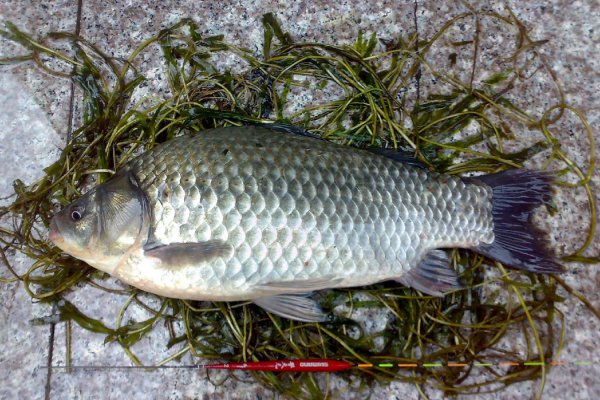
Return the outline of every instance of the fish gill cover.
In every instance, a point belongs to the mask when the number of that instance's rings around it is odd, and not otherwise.
[[[300,323],[276,317],[248,303],[194,302],[156,297],[128,287],[118,288],[106,283],[108,276],[53,247],[44,236],[55,210],[80,196],[94,176],[99,184],[134,155],[185,132],[234,125],[278,122],[300,126],[325,139],[358,147],[377,146],[409,151],[431,170],[451,174],[491,173],[520,166],[537,156],[537,166],[554,171],[557,186],[583,189],[587,195],[591,221],[578,249],[561,260],[595,264],[599,256],[583,257],[595,231],[596,210],[589,184],[594,165],[593,137],[583,114],[566,103],[559,81],[538,49],[545,41],[533,41],[523,25],[513,14],[474,10],[451,19],[427,41],[414,34],[386,41],[361,33],[352,46],[296,42],[269,13],[263,17],[264,39],[261,55],[227,42],[222,36],[204,37],[193,20],[184,19],[139,45],[126,60],[112,58],[84,38],[58,31],[36,39],[7,22],[2,35],[27,49],[27,55],[1,60],[3,64],[29,61],[50,74],[71,79],[83,94],[83,125],[71,134],[59,160],[45,169],[46,176],[29,186],[15,180],[16,199],[0,209],[0,216],[12,218],[13,228],[0,227],[2,282],[20,280],[33,299],[55,305],[56,315],[32,321],[38,325],[67,320],[67,338],[71,321],[88,330],[104,335],[106,343],[117,343],[136,365],[142,364],[136,356],[136,344],[154,330],[168,328],[170,357],[150,361],[157,365],[176,362],[188,353],[206,359],[237,361],[326,358],[373,366],[338,374],[357,388],[367,389],[371,383],[397,380],[413,383],[423,395],[434,389],[450,394],[469,394],[498,391],[515,382],[540,378],[538,397],[543,389],[548,360],[555,358],[567,340],[563,316],[555,305],[574,295],[599,319],[600,315],[590,302],[558,276],[547,276],[506,269],[500,264],[483,269],[488,260],[467,250],[452,250],[452,263],[467,289],[452,292],[440,300],[391,282],[360,288],[328,290],[319,294],[319,300],[326,313],[336,309],[336,318],[322,324]],[[252,372],[255,378],[275,391],[293,397],[323,397],[334,390],[323,375]],[[136,98],[135,91],[146,79],[133,67],[142,50],[159,45],[170,92],[170,98]],[[505,54],[498,55],[498,72],[476,74],[482,19],[510,28],[514,38]],[[107,325],[93,315],[86,315],[64,297],[67,293],[89,290],[90,285],[125,299],[115,322]],[[567,157],[552,129],[567,113],[576,117],[590,142],[586,170]],[[519,87],[535,73],[547,73],[555,84],[556,100],[540,114],[527,111]],[[472,42],[451,42],[447,32],[468,18],[475,21]],[[35,261],[26,272],[16,271],[5,254],[18,250]],[[219,60],[233,55],[244,67],[237,70],[218,68]],[[294,98],[308,90],[318,93],[311,104],[299,108]],[[420,79],[439,81],[436,91],[421,94]],[[515,126],[539,133],[540,141],[528,143]],[[432,54],[438,41],[450,41],[452,53]],[[505,344],[508,337],[525,342],[520,350]],[[146,319],[135,318],[133,309],[145,311]],[[547,206],[548,213],[561,213],[560,206]],[[377,317],[380,330],[367,322]],[[415,368],[397,368],[415,363]]]

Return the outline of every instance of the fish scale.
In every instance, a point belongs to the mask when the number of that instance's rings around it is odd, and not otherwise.
[[[467,185],[457,178],[435,174],[373,154],[306,137],[274,132],[268,129],[246,127],[209,130],[196,135],[178,137],[145,153],[128,165],[148,197],[152,218],[150,235],[154,241],[163,244],[222,240],[233,247],[232,256],[226,260],[220,259],[198,268],[186,267],[176,271],[164,270],[160,278],[165,286],[186,281],[184,290],[191,299],[197,293],[235,299],[249,298],[258,285],[276,282],[330,277],[342,279],[341,286],[363,285],[400,276],[422,259],[428,250],[440,247],[468,247],[493,241],[490,188],[483,185]]]

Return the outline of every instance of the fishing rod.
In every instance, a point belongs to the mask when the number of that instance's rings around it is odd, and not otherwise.
[[[103,365],[78,365],[70,366],[62,365],[40,366],[44,369],[59,369],[68,371],[74,369],[102,370],[115,369],[145,369],[149,370],[166,369],[199,369],[241,370],[256,371],[289,372],[339,372],[355,367],[362,369],[375,367],[384,368],[391,368],[395,367],[404,368],[429,368],[442,367],[443,363],[422,363],[416,362],[404,363],[354,364],[340,360],[324,359],[289,359],[285,360],[240,362],[234,362],[207,364],[175,365],[119,365],[115,366]],[[467,363],[447,362],[446,366],[461,368],[470,366],[477,367],[487,367],[495,365],[499,367],[528,366],[540,366],[545,364],[552,366],[583,366],[595,364],[590,361],[550,361],[545,363],[537,361],[528,361],[526,362],[511,362],[483,363],[479,362]]]

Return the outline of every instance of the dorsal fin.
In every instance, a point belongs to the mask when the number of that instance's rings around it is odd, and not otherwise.
[[[302,128],[297,126],[280,123],[270,123],[266,124],[258,124],[254,126],[262,127],[276,131],[281,132],[307,137],[320,140],[325,140],[319,136],[312,133]]]
[[[369,152],[380,155],[398,162],[401,162],[422,169],[427,169],[427,166],[413,156],[411,152],[399,151],[392,149],[373,147],[368,147],[363,149]],[[300,127],[279,123],[273,123],[271,124],[257,124],[256,126],[262,127],[276,131],[307,137],[319,140],[326,140]]]
[[[370,147],[366,149],[366,150],[372,153],[380,155],[398,162],[404,163],[421,169],[427,169],[427,166],[412,155],[412,152],[400,151],[395,151],[397,150],[386,148]]]

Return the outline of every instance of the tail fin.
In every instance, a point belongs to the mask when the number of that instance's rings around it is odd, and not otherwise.
[[[495,239],[493,243],[476,247],[474,250],[490,258],[501,262],[509,266],[527,271],[538,273],[556,273],[563,272],[564,268],[549,254],[544,245],[543,236],[531,223],[530,219],[534,208],[548,201],[550,197],[552,179],[550,175],[540,172],[518,169],[482,176],[476,178],[493,188],[492,207]]]

